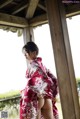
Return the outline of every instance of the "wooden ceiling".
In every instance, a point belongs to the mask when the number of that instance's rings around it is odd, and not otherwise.
[[[34,24],[33,26],[40,21],[43,21],[43,23],[47,21],[47,13],[46,4],[45,0],[0,0],[0,18],[2,14],[2,16],[9,15],[14,16],[22,18],[26,18],[30,24]],[[65,0],[63,1],[62,1],[64,5],[66,13],[66,17],[69,17],[76,14],[80,14],[80,2],[79,0],[73,3],[71,2],[65,2],[69,0]]]

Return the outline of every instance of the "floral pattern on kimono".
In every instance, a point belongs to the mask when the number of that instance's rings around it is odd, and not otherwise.
[[[58,92],[57,87],[57,80],[50,71],[45,68],[42,63],[42,59],[38,57],[39,58],[37,58],[33,61],[31,61],[26,72],[26,77],[28,81],[27,85],[26,85],[24,90],[20,91],[22,92],[22,96],[20,100],[20,119],[24,119],[24,117],[27,117],[27,119],[36,119],[38,108],[38,97],[39,95],[43,95],[45,97],[43,98],[48,98],[52,99],[55,98]],[[52,104],[53,102],[53,113],[55,117],[55,119],[59,119],[56,117],[58,116],[58,112],[56,107],[55,104],[56,103],[53,99]]]

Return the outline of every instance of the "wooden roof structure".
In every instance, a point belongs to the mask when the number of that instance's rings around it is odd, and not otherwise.
[[[66,21],[66,17],[70,17],[74,15],[80,14],[80,0],[0,0],[0,25],[2,25],[10,27],[22,28],[23,30],[24,43],[28,42],[26,41],[34,40],[33,27],[46,23],[49,23],[51,36],[52,44],[53,49],[54,53],[55,62],[57,75],[58,79],[60,96],[62,109],[63,115],[63,119],[80,119],[80,109],[78,97],[77,88],[76,83],[74,70],[71,52],[70,47],[69,39]],[[44,40],[43,38],[43,42],[47,42]]]
[[[28,24],[27,25],[26,20],[29,24],[31,26],[35,26],[40,24],[44,24],[44,23],[48,22],[47,15],[46,0],[0,0],[0,24],[8,25],[21,27],[26,27]],[[68,17],[78,14],[80,14],[80,4],[79,0],[71,0],[73,1],[66,0],[62,0],[63,5],[64,4],[66,15],[66,17]],[[18,17],[19,19],[19,20],[18,22],[17,20]],[[19,23],[21,23],[21,24],[19,24]],[[11,22],[13,23],[10,23]]]

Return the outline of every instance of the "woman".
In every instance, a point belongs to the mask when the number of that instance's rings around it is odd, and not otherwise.
[[[37,45],[33,42],[28,42],[23,48],[23,50],[22,48],[24,54],[26,58],[29,62],[28,68],[26,72],[26,77],[28,81],[28,83],[26,85],[24,90],[22,92],[21,90],[22,96],[20,102],[20,119],[58,119],[58,113],[57,109],[55,105],[56,101],[55,99],[57,94],[57,80],[50,72],[50,71],[45,68],[42,63],[42,59],[39,57],[37,57],[38,53],[38,49]]]

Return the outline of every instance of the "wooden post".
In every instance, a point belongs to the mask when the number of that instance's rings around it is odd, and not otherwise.
[[[24,44],[25,44],[30,41],[34,41],[34,37],[33,28],[29,27],[23,29],[23,34]]]
[[[28,27],[23,29],[23,34],[24,44],[26,44],[29,40],[30,42],[30,36],[31,38],[30,33],[30,28]]]
[[[57,74],[58,78],[59,86],[60,96],[62,109],[63,115],[63,119],[80,119],[80,112],[78,96],[76,82],[75,77],[74,70],[73,66],[71,53],[69,40],[67,28],[66,21],[66,19],[64,7],[61,1],[62,0],[46,0],[47,10],[49,23],[50,27],[52,42],[53,47],[54,51],[54,55],[56,67]]]
[[[34,41],[34,38],[33,29],[29,27],[25,28],[23,30],[23,34],[24,46],[27,42],[31,41]],[[28,61],[26,59],[27,67],[28,65]]]
[[[34,34],[33,29],[33,27],[30,27],[30,31],[31,37],[31,41],[35,42]]]

